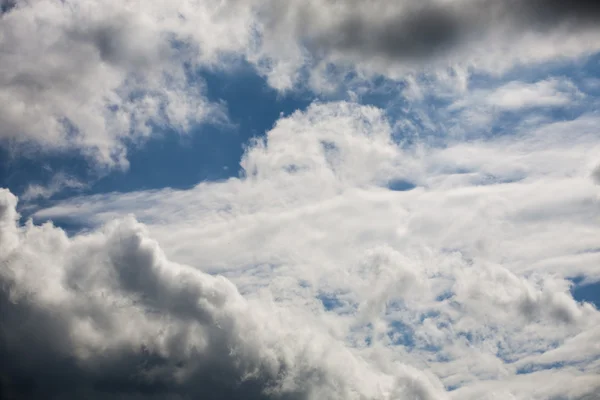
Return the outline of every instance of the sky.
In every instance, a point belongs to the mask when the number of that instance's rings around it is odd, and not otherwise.
[[[597,1],[521,0],[84,0],[0,0],[0,398],[13,399],[401,400],[490,399],[600,400],[600,7]]]

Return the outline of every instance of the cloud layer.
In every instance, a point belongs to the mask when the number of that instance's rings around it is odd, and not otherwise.
[[[2,398],[108,398],[175,398],[312,399],[395,398],[400,395],[431,399],[441,398],[440,389],[423,374],[407,367],[397,369],[395,374],[384,373],[348,351],[317,325],[308,328],[311,318],[287,315],[267,300],[249,302],[243,299],[231,282],[167,260],[155,241],[149,238],[144,227],[131,218],[113,222],[97,232],[70,238],[52,224],[17,226],[16,198],[4,189],[0,194],[0,259],[3,265],[0,276],[2,323],[0,339]]]
[[[600,282],[598,238],[600,163],[598,84],[586,70],[569,77],[552,69],[600,50],[600,7],[593,1],[517,0],[340,1],[320,0],[179,0],[0,1],[0,126],[0,146],[30,155],[45,152],[82,153],[93,168],[128,168],[127,150],[154,135],[189,132],[194,125],[227,121],[226,105],[207,100],[202,71],[232,71],[248,62],[274,89],[311,91],[318,101],[276,121],[271,129],[247,144],[238,176],[219,182],[203,182],[189,189],[96,194],[48,202],[56,192],[90,187],[77,176],[59,173],[45,185],[28,185],[21,200],[45,199],[46,208],[36,208],[35,201],[19,209],[15,195],[0,188],[0,397],[39,399],[170,398],[315,400],[320,399],[591,399],[600,391],[600,314],[596,305],[573,298],[575,282]],[[17,210],[28,210],[36,221],[83,227],[68,233],[51,223],[23,222]],[[523,73],[522,66],[553,62],[542,74]],[[386,109],[358,104],[382,96]]]
[[[520,65],[588,54],[600,48],[597,26],[598,6],[592,1],[565,2],[542,0],[495,2],[475,0],[435,1],[312,1],[229,0],[221,2],[155,0],[142,3],[136,0],[99,2],[35,0],[2,3],[0,38],[0,97],[7,106],[0,110],[0,140],[31,149],[57,151],[75,149],[102,166],[127,167],[127,147],[141,142],[156,131],[175,130],[184,133],[197,123],[225,120],[224,109],[206,100],[202,80],[196,72],[201,68],[228,70],[239,60],[249,61],[276,89],[285,90],[299,86],[309,87],[318,92],[328,91],[341,85],[350,71],[361,80],[378,73],[394,79],[405,80],[405,73],[418,74],[424,70],[434,74],[449,69],[499,72]]]
[[[590,114],[568,122],[545,123],[506,135],[464,143],[448,138],[444,146],[399,145],[393,140],[394,130],[380,109],[345,102],[314,105],[279,121],[266,137],[250,146],[242,162],[244,176],[223,182],[203,183],[188,191],[163,191],[101,195],[70,200],[38,213],[37,218],[74,218],[94,225],[134,211],[174,260],[193,264],[204,271],[227,275],[248,299],[261,299],[264,292],[290,314],[311,315],[334,339],[370,365],[404,382],[398,371],[413,367],[441,381],[449,398],[515,398],[520,399],[577,398],[597,391],[598,353],[593,344],[598,338],[599,311],[591,304],[575,302],[570,292],[571,279],[580,276],[597,281],[596,223],[597,187],[591,176],[597,161],[597,118]],[[414,389],[420,398],[444,398],[433,383]],[[411,398],[392,391],[389,398]],[[560,384],[540,387],[540,381]]]

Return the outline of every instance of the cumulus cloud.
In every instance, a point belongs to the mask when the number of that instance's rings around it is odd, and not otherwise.
[[[15,2],[1,17],[0,46],[3,50],[0,56],[0,98],[5,105],[0,112],[0,141],[32,145],[41,150],[60,150],[77,149],[101,165],[123,167],[127,166],[126,145],[141,141],[155,130],[170,128],[185,133],[193,124],[209,120],[220,120],[224,117],[219,106],[210,104],[205,98],[202,81],[193,81],[186,69],[186,63],[192,67],[215,62],[217,57],[209,46],[202,46],[202,56],[199,47],[206,32],[215,23],[204,23],[202,28],[192,32],[190,27],[204,19],[211,20],[218,7],[198,5],[190,10],[183,9],[184,3],[169,6],[168,2],[140,3],[133,1],[88,2],[35,0]],[[232,29],[212,41],[214,46],[223,51],[234,45],[236,30]],[[186,13],[179,17],[179,8]],[[191,23],[186,18],[197,19]]]
[[[593,115],[566,122],[543,124],[529,131],[464,143],[449,141],[442,146],[399,145],[393,140],[394,130],[381,109],[342,102],[315,105],[278,121],[265,139],[250,145],[242,161],[244,176],[221,182],[203,183],[192,189],[99,195],[69,200],[37,213],[39,219],[72,217],[96,225],[134,211],[173,260],[192,264],[209,273],[227,275],[248,299],[258,299],[267,291],[276,303],[293,313],[313,315],[335,340],[376,367],[394,376],[399,365],[407,365],[440,379],[451,398],[546,398],[589,394],[597,390],[597,352],[591,351],[600,314],[592,304],[576,302],[570,294],[570,278],[577,276],[598,277],[594,237],[597,188],[589,177],[597,156],[597,120]],[[409,191],[390,191],[391,182],[404,179],[415,183]],[[566,383],[539,391],[537,380],[552,379]],[[565,367],[547,371],[550,363],[564,363]]]
[[[0,194],[0,305],[2,324],[0,340],[2,391],[3,398],[103,398],[115,396],[122,398],[189,398],[197,396],[208,399],[234,398],[253,399],[347,399],[409,397],[423,399],[443,399],[439,383],[414,369],[398,367],[394,373],[386,373],[368,364],[335,341],[317,325],[307,328],[310,319],[287,314],[266,301],[247,302],[225,277],[208,275],[196,269],[168,261],[156,242],[149,237],[144,227],[132,218],[112,222],[99,231],[70,238],[60,229],[48,224],[40,226],[17,224],[16,197],[4,189]]]

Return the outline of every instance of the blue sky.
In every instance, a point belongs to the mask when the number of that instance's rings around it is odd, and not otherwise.
[[[314,2],[265,0],[101,2],[35,0],[2,2],[0,37],[0,187],[0,311],[3,316],[0,358],[10,360],[0,366],[0,396],[121,398],[294,399],[586,399],[598,393],[600,322],[599,214],[600,162],[600,11],[594,2],[515,1],[512,5],[471,0]]]

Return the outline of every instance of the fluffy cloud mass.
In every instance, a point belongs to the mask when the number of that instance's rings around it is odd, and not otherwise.
[[[0,98],[5,105],[0,112],[0,138],[18,143],[32,143],[51,150],[79,150],[101,165],[123,167],[127,165],[126,145],[138,142],[158,127],[187,131],[194,123],[224,118],[219,106],[210,104],[204,97],[203,82],[191,79],[192,69],[211,65],[219,60],[218,52],[236,51],[246,44],[243,23],[237,30],[219,23],[218,14],[223,12],[218,4],[189,4],[185,2],[89,1],[69,1],[35,0],[14,2],[1,16],[0,33]],[[237,13],[233,11],[228,17],[232,24]]]
[[[599,213],[600,167],[600,82],[597,77],[600,42],[600,7],[597,1],[520,0],[288,0],[0,0],[0,157],[27,161],[10,170],[1,159],[0,200],[0,399],[164,399],[361,400],[600,399],[600,315],[597,296],[580,294],[600,287]],[[199,182],[195,162],[178,164],[177,151],[163,143],[164,135],[203,135],[205,127],[236,131],[220,144],[218,138],[186,147],[187,156],[206,157],[227,179]],[[152,178],[157,172],[190,176],[165,183]],[[157,147],[143,153],[148,140]]]
[[[112,395],[121,398],[192,398],[198,396],[208,399],[237,398],[251,399],[388,398],[400,395],[431,399],[441,397],[440,382],[405,366],[398,366],[393,373],[374,368],[339,344],[319,326],[310,327],[311,317],[283,315],[271,301],[245,301],[228,279],[208,275],[194,268],[170,262],[154,240],[149,238],[144,227],[131,218],[113,222],[95,233],[68,238],[64,232],[50,224],[17,226],[16,197],[4,189],[0,194],[0,254],[3,267],[0,275],[2,323],[0,342],[2,389],[3,398],[105,398]]]
[[[597,368],[600,313],[592,304],[576,302],[570,293],[571,279],[580,276],[598,279],[598,252],[594,250],[598,227],[592,217],[597,209],[597,188],[591,176],[598,155],[597,118],[587,115],[568,123],[550,123],[525,132],[467,143],[451,142],[445,146],[399,145],[393,140],[394,130],[380,109],[348,103],[316,104],[279,121],[266,137],[250,146],[242,162],[244,176],[221,182],[201,184],[191,190],[99,195],[71,200],[37,213],[40,218],[72,218],[95,225],[134,211],[173,259],[192,264],[203,271],[228,276],[250,302],[264,302],[264,294],[294,317],[283,325],[311,323],[311,330],[332,341],[369,366],[357,381],[346,361],[339,363],[323,353],[318,358],[343,380],[329,388],[331,395],[314,395],[324,388],[301,372],[302,388],[317,386],[306,398],[471,398],[580,398],[598,391]],[[304,355],[306,351],[295,336],[286,336],[287,353]],[[395,386],[384,386],[381,376],[394,377]],[[277,327],[278,319],[265,324]]]

